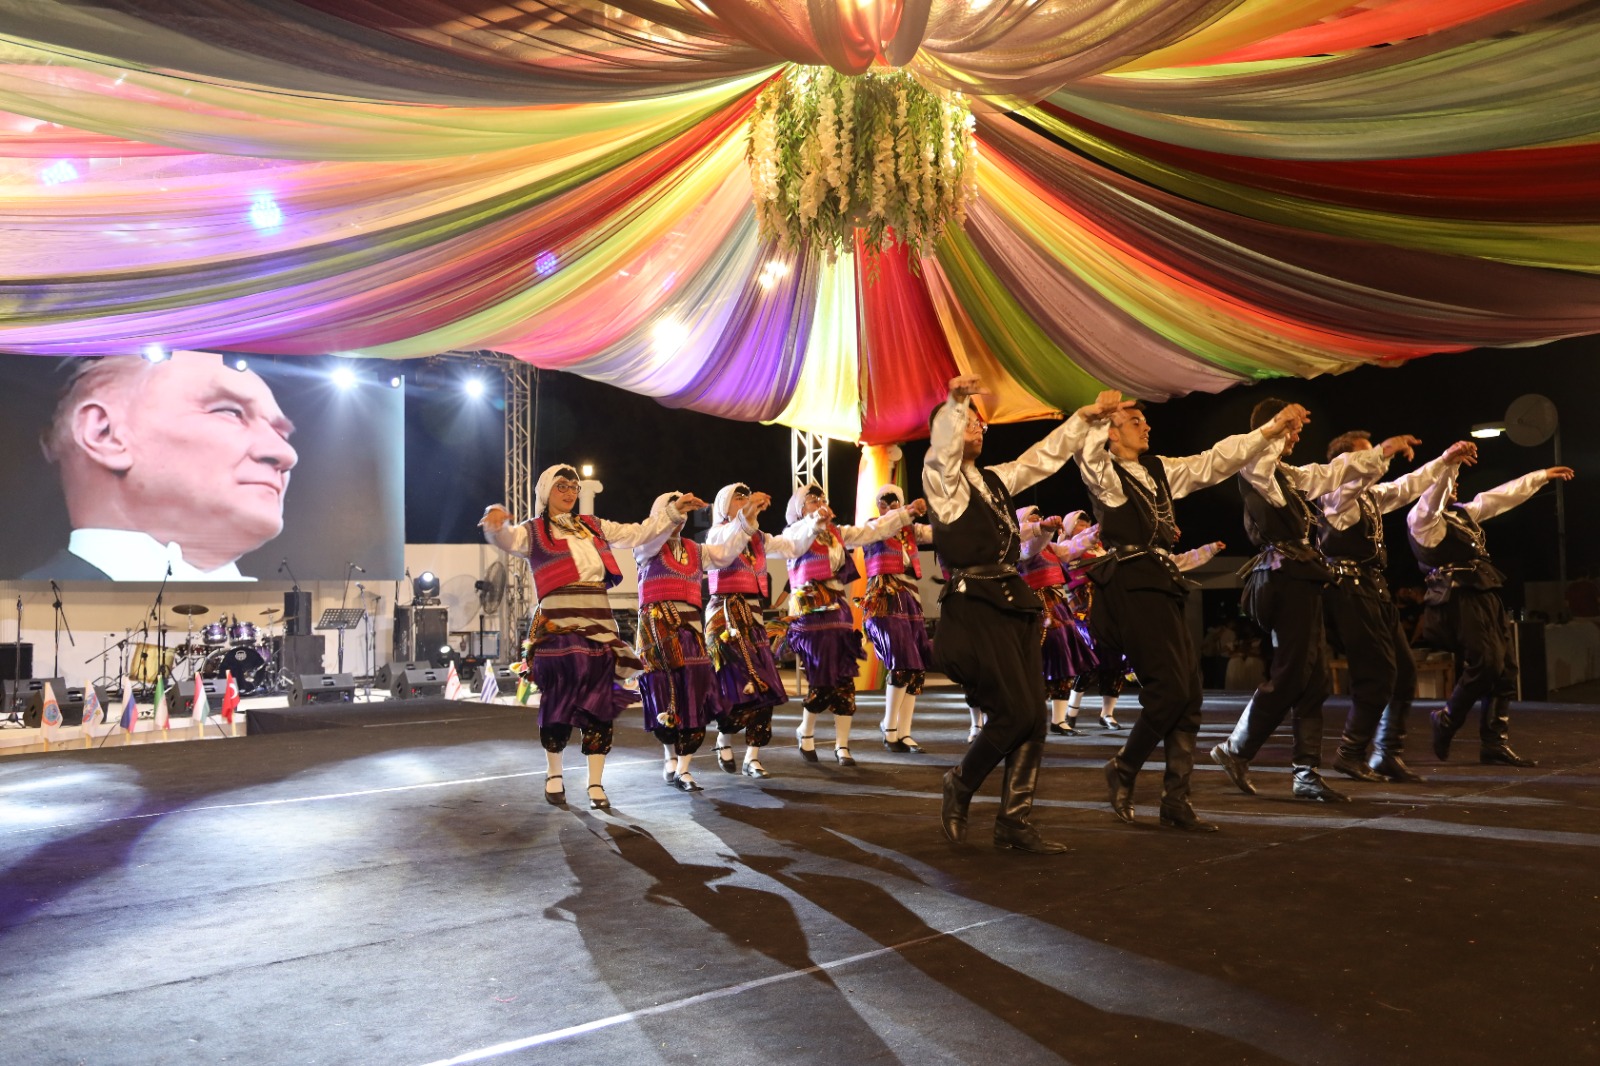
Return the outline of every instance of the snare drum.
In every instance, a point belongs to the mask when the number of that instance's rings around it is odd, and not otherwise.
[[[252,622],[235,619],[228,631],[230,642],[236,646],[243,644],[253,645],[258,643],[258,630],[256,625]]]
[[[202,639],[206,647],[211,648],[225,647],[228,643],[228,627],[223,621],[206,624],[201,631]]]

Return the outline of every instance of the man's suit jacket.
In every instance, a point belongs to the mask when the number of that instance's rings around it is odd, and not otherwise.
[[[44,580],[67,581],[94,580],[111,580],[109,575],[80,557],[63,548],[43,564],[22,575],[21,580]]]

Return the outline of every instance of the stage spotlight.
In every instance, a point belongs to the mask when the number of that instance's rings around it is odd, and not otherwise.
[[[689,340],[690,330],[686,325],[674,318],[666,318],[656,323],[652,330],[653,343],[657,352],[664,356],[676,355]]]
[[[144,346],[141,353],[142,357],[151,363],[159,363],[164,361],[169,357],[169,353],[160,345],[151,343]]]
[[[357,383],[357,376],[354,370],[347,366],[339,366],[332,372],[331,379],[335,386],[342,390],[352,389]]]
[[[246,359],[240,358],[235,361],[234,365],[235,369],[242,372],[248,369],[248,363]]]
[[[413,580],[413,589],[414,601],[419,604],[432,604],[438,602],[441,585],[439,578],[431,571],[424,571]]]
[[[595,469],[594,464],[582,464],[580,468],[581,475],[585,480],[593,477]]]
[[[68,181],[77,180],[80,176],[78,170],[68,161],[60,160],[42,169],[39,174],[41,181],[48,186],[54,186]]]
[[[259,229],[272,229],[281,226],[284,217],[281,209],[270,193],[259,193],[253,198],[248,214],[251,224]]]
[[[545,251],[538,254],[534,261],[534,268],[537,275],[541,277],[547,276],[555,272],[559,265],[559,261],[556,253]]]
[[[403,383],[403,377],[399,375],[391,376],[389,383],[392,388],[400,388]]]
[[[1506,432],[1506,425],[1503,421],[1474,424],[1471,429],[1470,434],[1473,438],[1486,439],[1498,437]]]
[[[451,646],[447,644],[440,646],[439,653],[441,655],[447,656],[451,654],[453,650]]]
[[[466,379],[463,384],[463,389],[467,396],[474,399],[478,399],[484,396],[486,389],[483,379],[479,377],[473,376]]]

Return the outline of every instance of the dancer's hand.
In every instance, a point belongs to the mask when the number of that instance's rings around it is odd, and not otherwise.
[[[502,504],[494,504],[487,507],[478,525],[490,532],[497,532],[505,526],[512,518],[509,512]]]
[[[1478,457],[1478,448],[1475,442],[1468,440],[1455,442],[1444,454],[1443,459],[1448,463],[1471,466],[1476,464]]]
[[[1545,473],[1548,479],[1555,480],[1569,481],[1573,479],[1575,475],[1573,468],[1565,466],[1556,466],[1546,469]]]
[[[951,398],[959,400],[986,392],[978,375],[957,375],[949,380],[947,387]]]
[[[908,505],[913,514],[918,517],[925,516],[927,512],[927,504],[925,499],[919,498]]]
[[[754,492],[750,496],[748,501],[743,510],[745,517],[753,523],[761,513],[770,507],[771,501],[771,496],[763,492]]]
[[[1408,461],[1414,461],[1415,456],[1414,451],[1415,446],[1422,443],[1420,438],[1407,434],[1402,434],[1388,438],[1381,443],[1380,449],[1385,458],[1391,458],[1398,454],[1403,454]]]
[[[1269,439],[1276,439],[1297,430],[1311,422],[1309,411],[1300,404],[1289,404],[1284,408],[1270,421],[1262,427],[1263,434]]]
[[[681,516],[686,516],[693,511],[706,507],[708,503],[691,493],[679,496],[672,504]]]

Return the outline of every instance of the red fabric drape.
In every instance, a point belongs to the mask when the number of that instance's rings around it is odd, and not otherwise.
[[[948,380],[959,372],[923,278],[911,273],[903,245],[876,254],[877,277],[872,278],[870,256],[858,229],[856,246],[862,406],[862,442],[870,444],[883,444],[924,437],[927,433],[927,413],[945,397]]]

